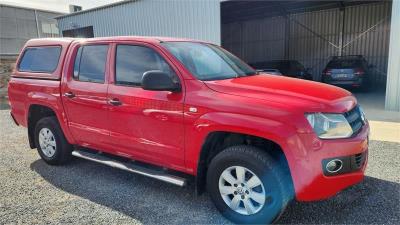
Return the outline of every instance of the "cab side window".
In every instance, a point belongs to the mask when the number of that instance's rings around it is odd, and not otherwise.
[[[108,45],[87,45],[79,47],[75,60],[74,67],[74,71],[73,75],[74,79],[87,82],[104,83],[105,79],[105,72],[107,56],[108,49]]]
[[[178,83],[179,79],[165,60],[156,52],[152,49],[147,47],[142,46],[128,45],[117,45],[116,57],[115,76],[115,83],[118,85],[141,86],[142,77],[145,72],[152,70],[159,70],[164,72],[168,74],[172,77],[174,81]]]
[[[52,73],[57,68],[61,52],[61,47],[57,46],[50,46],[46,47],[31,47],[27,48],[24,52],[21,60],[18,66],[18,70],[22,72],[29,72]]]

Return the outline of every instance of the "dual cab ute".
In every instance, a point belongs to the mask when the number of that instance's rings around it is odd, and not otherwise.
[[[9,84],[9,97],[12,117],[17,124],[27,127],[30,147],[37,148],[42,159],[48,164],[55,165],[66,163],[74,156],[90,160],[182,186],[193,180],[197,193],[208,191],[217,209],[226,217],[237,223],[271,223],[277,220],[291,200],[314,201],[328,198],[363,179],[367,158],[369,125],[355,98],[348,91],[329,85],[287,77],[262,75],[222,48],[212,44],[194,40],[144,37],[111,37],[90,39],[35,39],[27,42],[21,53]]]

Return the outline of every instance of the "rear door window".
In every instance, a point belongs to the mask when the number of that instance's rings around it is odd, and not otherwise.
[[[82,46],[78,49],[77,54],[74,65],[74,73],[73,75],[74,79],[87,82],[104,83],[105,79],[105,71],[107,56],[108,49],[108,45],[88,45],[86,46]]]
[[[51,73],[55,71],[58,65],[59,60],[61,51],[61,46],[48,46],[44,47],[30,47],[26,48],[24,52],[21,60],[17,69],[22,72],[32,72]]]

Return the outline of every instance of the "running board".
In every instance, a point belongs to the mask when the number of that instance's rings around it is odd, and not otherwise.
[[[165,173],[165,172],[154,170],[138,165],[131,163],[120,162],[116,160],[103,155],[79,150],[74,150],[72,153],[73,156],[81,158],[102,164],[130,172],[142,175],[149,177],[169,183],[177,185],[182,187],[186,185],[186,179]]]

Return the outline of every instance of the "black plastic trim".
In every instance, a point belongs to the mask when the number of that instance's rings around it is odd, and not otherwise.
[[[323,174],[326,176],[333,176],[354,172],[360,170],[364,165],[366,161],[367,155],[367,151],[364,152],[349,156],[345,156],[330,158],[322,160],[322,166]],[[338,171],[333,173],[328,171],[327,172],[326,165],[331,161],[336,159],[341,160],[343,164],[341,169]]]
[[[19,124],[12,113],[11,111],[10,114],[10,115],[12,119],[17,126],[19,126]]]
[[[26,79],[42,80],[46,80],[59,81],[62,79],[60,78],[47,78],[39,77],[23,76],[19,76],[11,75],[11,78]]]

